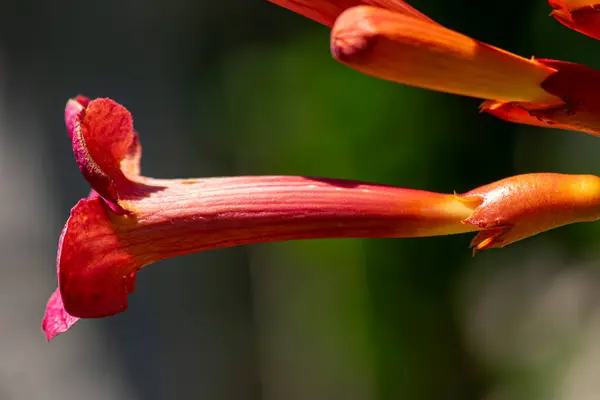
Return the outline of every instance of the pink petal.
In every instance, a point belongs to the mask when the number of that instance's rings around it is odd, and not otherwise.
[[[59,289],[56,289],[49,299],[42,324],[42,329],[48,341],[52,340],[57,335],[66,331],[80,319],[71,315],[65,310],[61,295]]]

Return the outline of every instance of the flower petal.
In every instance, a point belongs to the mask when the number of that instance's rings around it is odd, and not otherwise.
[[[597,0],[549,0],[549,3],[555,10],[550,14],[565,26],[596,39],[600,39],[600,2]]]
[[[121,192],[127,190],[131,185],[128,175],[139,175],[139,160],[141,156],[141,148],[137,135],[133,130],[133,124],[131,115],[126,108],[110,99],[95,99],[76,115],[74,133],[72,139],[73,149],[77,163],[83,175],[95,191],[114,206],[118,201]]]
[[[561,124],[549,118],[544,119],[544,115],[558,112],[566,107],[553,107],[547,108],[529,109],[518,102],[505,102],[493,100],[489,100],[482,103],[480,106],[481,111],[492,115],[505,121],[548,128],[552,128],[570,130],[582,130],[567,124]],[[586,131],[589,133],[595,134],[594,132]]]
[[[75,129],[75,125],[77,117],[82,110],[88,105],[90,100],[86,97],[82,96],[78,96],[72,99],[69,99],[65,108],[64,118],[68,133],[70,138],[72,139],[74,134]]]
[[[331,43],[332,53],[337,60],[361,72],[388,80],[434,90],[475,97],[505,101],[517,101],[546,105],[563,104],[562,100],[544,90],[540,84],[556,71],[534,60],[528,60],[505,51],[482,43],[438,25],[390,11],[368,6],[358,6],[345,11],[337,20],[332,30]]]
[[[66,312],[73,316],[83,318],[109,316],[127,309],[127,296],[134,290],[135,274],[138,268],[138,261],[127,251],[127,247],[120,242],[115,230],[114,220],[121,220],[125,224],[130,223],[130,217],[116,215],[100,197],[82,200],[73,208],[64,229],[57,259],[57,268],[60,291]]]
[[[600,136],[600,119],[598,113],[585,107],[577,106],[569,107],[569,106],[541,108],[532,108],[528,109],[518,102],[500,102],[491,100],[483,103],[480,107],[481,111],[488,113],[505,121],[542,127],[585,132],[596,136]]]
[[[582,65],[560,61],[544,59],[538,59],[537,61],[558,70],[541,84],[544,89],[565,101],[564,105],[537,107],[516,102],[489,101],[482,103],[481,110],[505,120],[518,123],[554,128],[580,131],[600,136],[600,99],[598,95],[600,91],[600,72]]]
[[[339,15],[344,11],[349,8],[363,4],[375,6],[391,10],[433,23],[435,22],[429,18],[401,0],[268,0],[271,2],[307,17],[327,26],[331,27]]]
[[[66,312],[59,289],[56,289],[54,293],[51,296],[48,302],[42,324],[42,329],[48,341],[71,328],[80,318],[75,317]]]

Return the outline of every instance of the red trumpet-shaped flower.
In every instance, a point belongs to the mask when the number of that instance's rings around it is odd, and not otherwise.
[[[79,201],[73,209],[60,237],[57,259],[58,289],[49,300],[42,326],[48,340],[66,330],[79,319],[109,316],[127,310],[128,296],[134,291],[136,274],[142,267],[162,259],[200,251],[253,243],[318,238],[419,237],[480,231],[472,243],[476,250],[503,246],[546,230],[569,223],[596,220],[600,215],[600,178],[588,175],[535,174],[512,177],[474,190],[462,195],[437,193],[350,181],[287,176],[267,176],[171,180],[147,178],[140,174],[141,147],[129,113],[124,107],[108,99],[89,100],[80,96],[67,104],[65,118],[77,164],[92,188],[90,196]]]

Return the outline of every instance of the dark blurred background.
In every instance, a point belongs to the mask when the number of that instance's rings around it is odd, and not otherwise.
[[[294,174],[357,179],[442,192],[463,191],[517,173],[544,171],[600,174],[599,141],[585,134],[511,125],[477,113],[478,101],[403,86],[364,76],[331,60],[326,28],[265,1],[121,0],[87,1],[3,0],[0,15],[0,249],[3,261],[0,283],[0,400],[192,399],[381,400],[388,399],[441,400],[597,400],[600,392],[600,272],[600,224],[574,225],[471,258],[468,235],[425,239],[300,241],[212,251],[157,263],[142,272],[128,312],[111,318],[83,321],[47,345],[39,327],[48,295],[56,285],[54,261],[58,236],[71,207],[90,190],[73,161],[62,118],[65,101],[76,94],[113,98],[131,110],[144,147],[143,172],[161,178],[261,174]],[[489,2],[477,1],[413,0],[411,4],[448,27],[522,55],[564,59],[600,68],[600,43],[569,30],[547,16],[550,9],[545,0]]]

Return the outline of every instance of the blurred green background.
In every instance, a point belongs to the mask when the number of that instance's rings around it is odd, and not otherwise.
[[[461,192],[514,174],[541,171],[600,174],[599,141],[585,134],[512,125],[478,113],[479,101],[407,87],[364,76],[330,59],[328,29],[265,1],[119,0],[92,2],[29,0],[3,3],[0,24],[0,173],[3,182],[0,230],[4,263],[0,300],[3,322],[0,331],[0,399],[254,399],[575,400],[598,399],[600,388],[600,321],[599,224],[574,225],[471,258],[469,235],[420,239],[298,241],[221,250],[160,262],[141,273],[128,312],[108,319],[81,322],[71,331],[47,345],[38,329],[45,302],[55,285],[54,245],[71,206],[89,190],[75,165],[61,119],[65,99],[80,93],[93,97],[111,97],[131,109],[144,147],[143,170],[146,175],[166,178],[234,175],[285,174],[346,178],[442,192]],[[409,3],[447,27],[522,55],[562,59],[600,68],[600,43],[569,30],[547,16],[551,8],[542,0],[498,2],[414,0]]]

